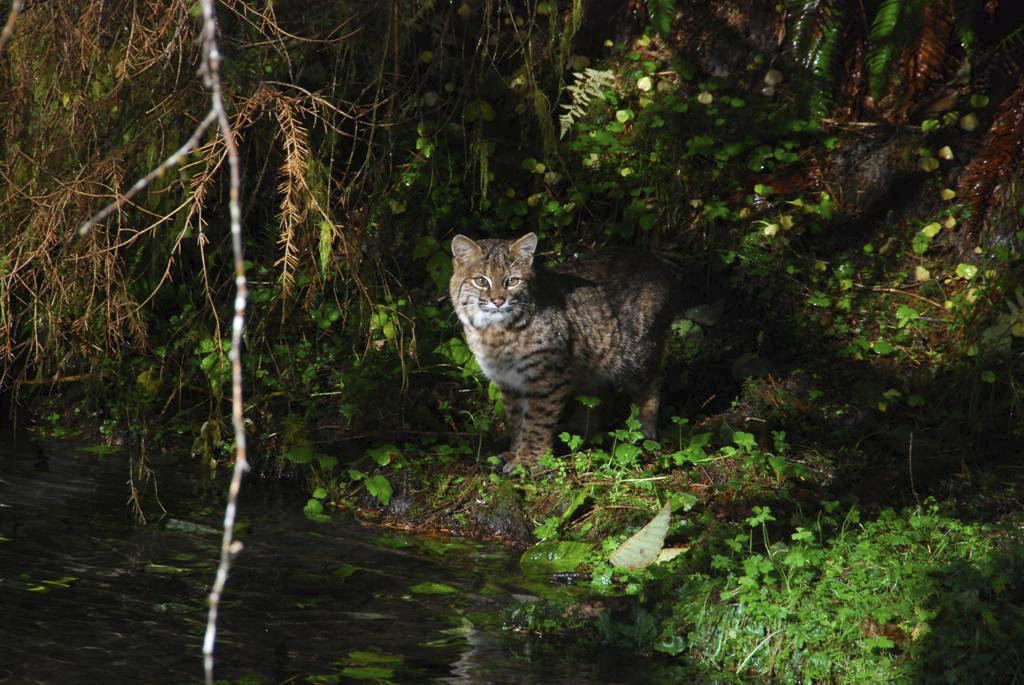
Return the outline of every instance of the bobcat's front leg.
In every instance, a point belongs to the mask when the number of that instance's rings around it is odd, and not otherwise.
[[[506,474],[511,473],[519,463],[528,468],[533,467],[551,446],[553,432],[571,388],[571,378],[566,372],[549,378],[536,389],[523,393],[520,402],[521,414],[503,470]]]
[[[506,432],[510,439],[510,452],[512,446],[516,444],[522,426],[524,413],[526,409],[526,399],[521,392],[511,388],[503,387],[501,388],[505,417]]]

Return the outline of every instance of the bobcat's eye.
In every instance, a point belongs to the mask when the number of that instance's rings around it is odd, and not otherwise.
[[[485,277],[481,276],[477,276],[473,278],[473,282],[477,287],[482,288],[487,288],[491,282]]]
[[[511,276],[505,279],[505,283],[506,287],[513,287],[519,284],[521,280],[521,278],[515,276]]]

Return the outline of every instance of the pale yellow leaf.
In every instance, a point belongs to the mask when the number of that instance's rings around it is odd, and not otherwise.
[[[656,561],[663,547],[664,541],[670,522],[671,506],[667,501],[660,512],[646,525],[640,530],[621,544],[609,557],[609,562],[614,566],[622,568],[643,568]]]
[[[666,548],[662,549],[657,558],[657,563],[661,563],[669,561],[673,559],[677,556],[687,551],[689,547],[675,547],[673,548]]]

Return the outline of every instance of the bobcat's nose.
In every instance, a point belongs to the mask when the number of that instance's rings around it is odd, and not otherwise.
[[[499,298],[492,298],[491,301],[496,307],[500,307],[506,302],[506,298],[502,298],[498,297]]]

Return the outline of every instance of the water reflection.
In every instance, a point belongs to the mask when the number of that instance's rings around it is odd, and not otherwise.
[[[562,648],[537,653],[536,646],[509,638],[491,626],[499,609],[510,602],[516,562],[501,547],[464,544],[455,549],[436,542],[419,542],[344,522],[312,523],[301,514],[301,504],[280,493],[261,493],[249,482],[239,536],[245,546],[234,567],[223,599],[217,649],[217,679],[229,683],[307,683],[372,682],[476,684],[481,683],[617,683],[666,682],[653,677],[645,660],[578,654]],[[203,679],[200,646],[206,618],[205,599],[218,556],[220,504],[204,501],[190,477],[179,469],[159,473],[161,502],[168,512],[158,523],[135,524],[127,503],[128,458],[123,454],[93,454],[62,443],[41,450],[0,443],[0,683],[198,683]],[[146,511],[160,512],[153,500]]]

